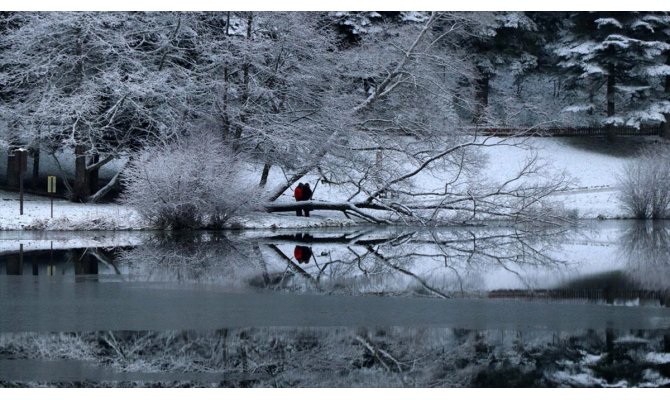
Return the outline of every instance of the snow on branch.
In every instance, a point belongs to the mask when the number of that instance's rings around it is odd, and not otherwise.
[[[602,28],[604,26],[614,26],[622,30],[623,26],[617,19],[613,18],[599,18],[594,21],[597,25],[598,29]]]

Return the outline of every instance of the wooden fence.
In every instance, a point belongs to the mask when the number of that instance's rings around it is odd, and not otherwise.
[[[607,127],[603,126],[601,127],[549,127],[545,128],[541,127],[471,127],[466,129],[467,133],[489,136],[545,136],[568,137],[605,136],[612,134],[618,136],[659,136],[663,133],[661,126],[643,126],[638,129],[626,126],[617,126]]]

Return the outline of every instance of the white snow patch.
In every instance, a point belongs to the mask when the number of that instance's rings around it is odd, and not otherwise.
[[[653,26],[647,22],[646,22],[642,20],[636,20],[631,24],[631,28],[635,30],[639,29],[637,28],[642,28],[647,30],[653,33],[654,31]]]
[[[226,228],[239,229],[263,229],[296,228],[338,227],[354,226],[358,225],[356,221],[342,217],[340,217],[341,213],[324,212],[320,211],[315,214],[312,210],[312,216],[308,217],[299,217],[294,214],[281,214],[277,213],[271,214],[260,212],[240,217],[232,217],[225,225]]]
[[[638,386],[641,387],[646,387],[659,388],[666,385],[670,384],[670,379],[664,377],[660,375],[657,371],[647,369],[643,371],[643,377],[645,381]]]
[[[598,29],[599,29],[604,26],[610,25],[615,26],[621,29],[623,26],[617,19],[613,18],[599,18],[594,21],[597,25]]]
[[[648,75],[653,77],[660,76],[665,76],[670,75],[670,66],[668,65],[658,65],[656,66],[652,66],[647,68],[647,73]]]
[[[602,50],[606,49],[611,46],[618,47],[622,49],[626,49],[630,46],[630,42],[635,41],[635,40],[622,35],[609,35],[600,45],[596,47],[598,50]]]
[[[581,362],[584,365],[592,365],[596,364],[602,360],[603,356],[602,354],[595,355],[593,354],[589,354],[585,352],[581,353],[584,354],[582,359]]]
[[[609,117],[603,120],[603,123],[606,125],[621,126],[625,125],[625,122],[623,118],[614,116],[616,117]]]
[[[647,90],[651,88],[650,86],[634,86],[616,85],[615,88],[616,90],[621,92],[630,94],[635,93],[642,91]]]
[[[663,364],[670,363],[670,353],[661,353],[651,352],[653,353],[648,353],[645,358],[645,360],[651,363],[658,364]]]
[[[584,104],[580,105],[575,105],[566,107],[561,111],[564,112],[569,112],[573,113],[586,112],[593,110],[594,110],[594,105],[592,104]]]
[[[401,20],[403,21],[420,22],[424,22],[428,20],[429,18],[429,14],[425,12],[409,11],[407,12],[401,12]]]
[[[572,374],[568,372],[564,371],[557,371],[550,377],[555,381],[559,382],[569,386],[586,387],[604,386],[606,383],[606,381],[602,379],[594,377],[593,375],[586,373],[580,373]]]
[[[601,75],[605,74],[605,70],[601,67],[597,65],[588,63],[586,63],[581,65],[581,66],[584,71],[580,76],[581,78],[585,77],[589,75]]]
[[[150,227],[136,211],[127,207],[116,204],[86,204],[74,203],[60,199],[54,200],[54,218],[50,218],[50,201],[48,197],[24,195],[24,214],[20,215],[19,197],[18,193],[0,191],[0,199],[2,203],[0,210],[0,230],[124,230],[149,229]]]
[[[556,53],[560,56],[569,56],[573,53],[582,54],[584,55],[592,53],[595,47],[597,47],[597,43],[591,41],[587,41],[573,47],[561,47],[556,50]]]
[[[614,340],[614,343],[623,344],[644,344],[649,342],[649,340],[643,338],[632,336],[630,336],[626,335],[628,336],[623,336],[618,338]]]

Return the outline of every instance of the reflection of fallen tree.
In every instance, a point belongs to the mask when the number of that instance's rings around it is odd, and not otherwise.
[[[326,293],[435,296],[443,298],[479,294],[485,290],[482,276],[498,269],[506,271],[531,289],[533,284],[524,282],[527,272],[559,268],[564,264],[551,256],[563,232],[559,230],[525,231],[503,228],[401,229],[386,229],[326,230],[307,233],[280,233],[250,238],[244,235],[208,232],[191,234],[163,233],[145,241],[144,245],[124,252],[121,261],[129,266],[133,280],[193,281],[222,284],[227,287]],[[296,246],[316,249],[308,261],[295,260],[294,250]]]
[[[551,257],[547,249],[552,246],[549,239],[555,239],[560,232],[544,232],[548,237],[543,238],[542,232],[498,231],[447,230],[441,232],[429,230],[409,231],[398,231],[386,236],[368,232],[323,236],[279,234],[260,239],[282,260],[286,262],[292,278],[303,278],[312,288],[329,293],[355,288],[375,294],[407,294],[413,292],[423,295],[449,298],[455,295],[475,294],[483,288],[476,288],[464,281],[478,272],[500,267],[513,274],[523,281],[525,268],[554,268],[562,265],[561,261]],[[349,251],[325,262],[316,262],[300,267],[274,243],[323,246],[329,244]],[[409,278],[408,286],[394,293],[391,289],[391,281],[398,281],[399,277]],[[290,285],[285,275],[275,281],[275,287]],[[385,280],[380,286],[385,289],[379,290],[379,280]],[[330,282],[323,282],[326,275]],[[361,285],[371,287],[364,290]],[[371,292],[373,286],[378,288]]]

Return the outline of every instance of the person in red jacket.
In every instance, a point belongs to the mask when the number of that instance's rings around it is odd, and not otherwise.
[[[305,183],[302,189],[302,199],[303,201],[307,201],[311,200],[313,193],[310,187],[309,183]],[[306,217],[309,217],[310,209],[310,207],[304,207],[303,209]]]
[[[304,196],[303,191],[303,187],[304,187],[303,183],[299,183],[297,187],[295,188],[294,193],[294,198],[295,198],[297,202],[302,201]],[[297,216],[302,216],[302,210],[303,209],[299,208],[295,211]]]

